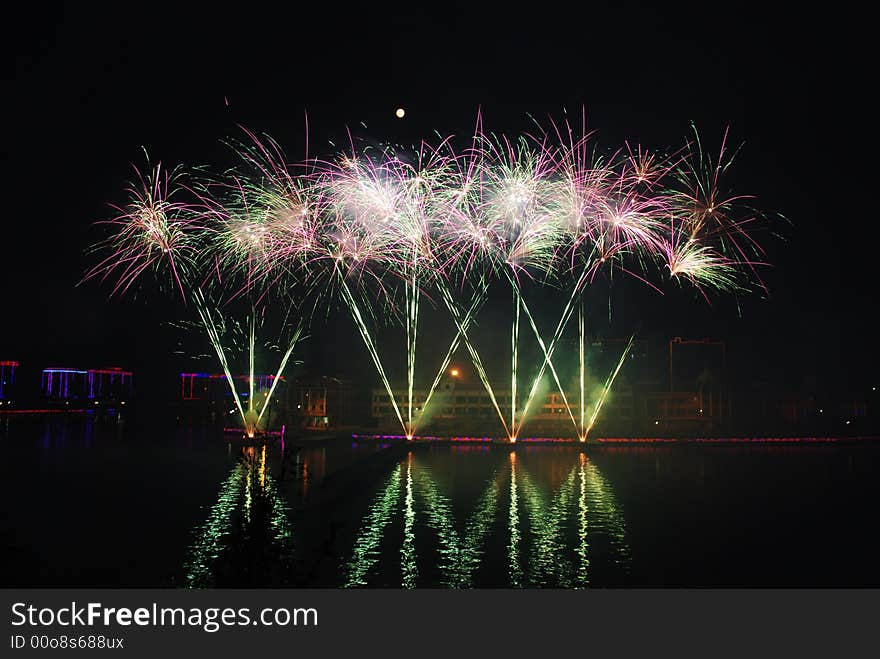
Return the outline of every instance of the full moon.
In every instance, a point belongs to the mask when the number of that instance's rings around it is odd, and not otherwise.
[[[399,118],[403,118],[405,115],[405,110],[402,108],[397,108],[395,112],[396,117]]]

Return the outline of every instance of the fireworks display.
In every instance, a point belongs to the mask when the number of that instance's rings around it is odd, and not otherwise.
[[[705,297],[718,292],[743,292],[763,286],[756,272],[763,252],[753,235],[764,216],[750,207],[748,198],[726,191],[724,177],[732,161],[725,134],[717,159],[707,156],[697,136],[679,151],[665,155],[629,145],[611,153],[599,150],[590,134],[576,139],[567,123],[514,138],[484,132],[481,124],[459,151],[453,137],[411,147],[352,147],[340,155],[290,164],[275,141],[248,133],[246,143],[233,144],[240,164],[219,176],[154,167],[128,188],[129,200],[108,223],[113,233],[94,248],[101,256],[85,278],[110,279],[114,293],[125,293],[143,275],[151,273],[195,309],[226,373],[244,426],[250,436],[259,430],[263,409],[256,409],[252,389],[245,404],[236,392],[218,328],[234,304],[244,305],[251,320],[251,383],[255,319],[281,306],[287,325],[276,382],[317,307],[339,299],[347,309],[367,349],[405,436],[412,438],[456,350],[464,345],[508,439],[515,442],[546,373],[550,373],[579,439],[586,440],[632,341],[589,412],[584,386],[584,294],[600,272],[635,278],[660,291],[668,280],[693,287]],[[486,299],[499,286],[511,303],[509,400],[498,396],[473,338],[474,321]],[[421,408],[414,401],[420,306],[427,300],[448,312],[455,334],[443,355]],[[377,345],[376,316],[405,328],[406,387],[403,393],[393,387]],[[576,309],[580,351],[579,398],[568,401],[552,357]],[[565,301],[551,336],[543,336],[521,289],[525,281],[562,290]],[[541,349],[537,375],[522,387],[519,344],[533,338]]]

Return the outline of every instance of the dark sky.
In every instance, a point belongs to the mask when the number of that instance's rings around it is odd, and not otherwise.
[[[877,221],[873,208],[875,136],[867,18],[835,9],[773,8],[773,3],[653,3],[573,3],[573,8],[547,3],[476,8],[469,3],[364,3],[351,9],[339,3],[240,4],[233,8],[152,2],[92,8],[79,5],[35,6],[7,15],[3,29],[4,105],[3,303],[0,320],[0,359],[17,359],[34,371],[52,364],[92,366],[118,364],[136,369],[149,382],[179,367],[168,359],[176,334],[161,322],[180,317],[180,309],[143,288],[136,299],[106,299],[106,286],[75,286],[90,262],[84,249],[98,237],[91,223],[111,215],[107,203],[125,201],[121,191],[144,146],[153,159],[168,163],[228,165],[228,153],[219,140],[240,134],[237,123],[275,136],[293,160],[303,155],[304,111],[308,111],[313,152],[343,138],[348,125],[377,140],[409,143],[432,132],[467,134],[480,107],[487,128],[514,133],[530,127],[529,118],[587,111],[588,123],[608,148],[629,140],[660,150],[682,145],[694,121],[708,145],[717,145],[727,124],[734,143],[746,143],[731,180],[738,192],[757,195],[759,208],[784,214],[792,223],[778,225],[786,240],[764,239],[773,268],[764,271],[770,298],[717,299],[709,306],[694,296],[672,290],[665,298],[620,287],[615,290],[613,323],[596,320],[596,331],[624,336],[637,326],[646,338],[715,336],[726,341],[745,375],[790,387],[808,380],[859,388],[871,384],[879,362],[874,322]],[[331,317],[330,328],[317,327],[305,357],[313,368],[345,373],[370,368],[349,320]],[[492,303],[500,316],[508,299],[505,293]],[[398,105],[408,110],[403,122],[392,115]]]

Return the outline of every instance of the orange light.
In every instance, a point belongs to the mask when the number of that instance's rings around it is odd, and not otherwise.
[[[460,373],[460,372],[457,368],[453,368],[452,370],[451,368],[450,375],[453,377],[458,377]]]

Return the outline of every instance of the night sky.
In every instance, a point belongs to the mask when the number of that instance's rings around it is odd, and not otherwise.
[[[685,143],[693,120],[708,146],[716,149],[728,124],[734,144],[745,143],[730,179],[736,192],[756,195],[758,207],[789,219],[775,224],[783,239],[761,236],[774,267],[763,270],[770,297],[714,298],[711,307],[693,294],[671,289],[666,297],[625,286],[615,292],[613,322],[596,320],[596,332],[625,336],[637,326],[646,338],[709,336],[725,340],[743,377],[783,388],[809,385],[860,389],[873,383],[880,353],[873,321],[878,230],[873,205],[874,105],[866,99],[873,84],[867,19],[835,10],[771,9],[771,3],[646,7],[631,3],[576,3],[577,10],[545,3],[478,9],[467,3],[364,3],[353,9],[338,3],[288,3],[286,10],[247,2],[228,10],[212,3],[196,8],[153,2],[104,8],[34,5],[6,18],[3,33],[4,190],[2,243],[3,301],[0,313],[0,359],[16,359],[33,372],[50,365],[127,366],[144,382],[165,381],[180,365],[171,359],[176,333],[162,322],[180,318],[180,308],[142,286],[137,298],[107,300],[107,286],[77,284],[91,261],[84,250],[101,235],[91,223],[112,216],[108,203],[125,201],[122,190],[145,146],[153,160],[222,169],[231,159],[220,139],[241,136],[238,124],[274,136],[294,161],[304,154],[304,112],[308,112],[312,154],[328,149],[327,139],[343,143],[347,126],[371,140],[411,143],[436,131],[467,135],[480,109],[487,128],[515,134],[532,126],[530,119],[587,113],[588,126],[609,149],[627,140],[654,149],[674,149]],[[348,375],[371,368],[353,326],[345,316],[331,314],[328,326],[316,328],[304,356],[310,369]],[[501,314],[509,301],[506,293],[490,303]],[[407,109],[403,121],[393,116],[398,105]]]

